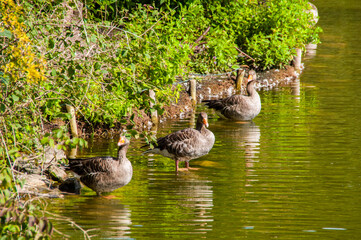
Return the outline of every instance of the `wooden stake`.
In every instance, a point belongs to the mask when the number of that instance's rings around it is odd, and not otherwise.
[[[72,136],[74,137],[78,137],[77,125],[75,111],[74,107],[68,104],[66,104],[66,106],[67,112],[71,114],[70,124],[71,132]]]
[[[74,147],[76,148],[71,148],[68,156],[70,159],[75,159],[77,155],[77,152],[78,146]]]
[[[150,108],[151,108],[155,105],[156,101],[155,92],[153,90],[149,90],[149,96],[151,99],[150,104]],[[151,113],[151,120],[153,123],[153,124],[157,125],[158,123],[158,114],[156,110],[152,112]]]
[[[242,87],[243,79],[245,74],[245,70],[239,69],[238,71],[237,69],[236,85],[236,94],[241,94],[242,92]]]
[[[196,105],[197,100],[196,95],[196,81],[195,79],[191,79],[190,82],[190,90],[191,98],[193,105]]]
[[[294,56],[293,64],[296,71],[300,71],[301,67],[301,64],[302,50],[298,48],[296,50],[297,55],[296,53],[296,56]]]

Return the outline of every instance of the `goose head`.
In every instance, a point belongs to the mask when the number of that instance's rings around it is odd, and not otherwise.
[[[201,112],[198,117],[197,122],[197,127],[195,128],[200,129],[204,126],[207,127],[209,126],[208,121],[208,117],[206,113],[205,112]]]

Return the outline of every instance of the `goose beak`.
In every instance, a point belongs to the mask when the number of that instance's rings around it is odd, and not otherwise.
[[[118,146],[120,146],[124,144],[125,142],[125,140],[123,136],[121,136],[118,142]]]
[[[203,119],[203,124],[208,128],[209,125],[207,119]]]
[[[248,82],[252,81],[253,79],[253,75],[251,74],[249,74],[247,81]]]

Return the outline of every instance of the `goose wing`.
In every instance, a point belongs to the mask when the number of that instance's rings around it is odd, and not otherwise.
[[[231,96],[226,98],[215,100],[207,100],[205,101],[207,106],[216,110],[221,111],[225,108],[228,107],[235,105],[241,105],[246,102],[245,96],[239,95],[233,95]]]
[[[69,159],[69,169],[81,176],[88,175],[88,174],[103,173],[110,172],[114,167],[114,166],[117,162],[116,158],[110,157],[94,157],[96,158],[80,159]]]
[[[197,147],[199,142],[199,138],[203,137],[202,136],[200,132],[196,130],[191,128],[187,128],[173,133],[168,135],[164,137],[159,138],[157,141],[157,148],[161,150],[166,150],[171,154],[175,155],[179,157],[184,157],[192,155],[197,151]]]

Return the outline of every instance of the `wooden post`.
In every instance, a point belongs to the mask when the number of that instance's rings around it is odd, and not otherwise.
[[[296,71],[300,71],[301,67],[301,64],[302,50],[298,48],[296,50],[297,55],[296,53],[296,56],[294,56],[293,64]]]
[[[190,92],[193,105],[196,105],[197,100],[196,95],[196,81],[195,79],[191,79],[190,82]]]
[[[188,127],[192,128],[195,128],[196,127],[195,124],[195,110],[191,112],[190,117],[190,126]]]
[[[66,106],[67,112],[71,114],[70,124],[71,132],[72,136],[74,137],[78,137],[77,125],[75,111],[74,107],[68,104],[66,104]]]
[[[242,92],[242,87],[243,79],[245,74],[245,70],[241,69],[239,69],[238,71],[237,69],[236,85],[236,94],[241,94]]]
[[[155,92],[153,90],[149,90],[149,96],[151,99],[150,104],[150,108],[151,108],[155,105],[156,101]],[[156,110],[155,110],[151,112],[151,120],[153,124],[157,125],[158,123],[158,114]]]
[[[71,148],[68,156],[70,159],[75,159],[77,155],[77,152],[78,146],[74,147],[76,148]]]

